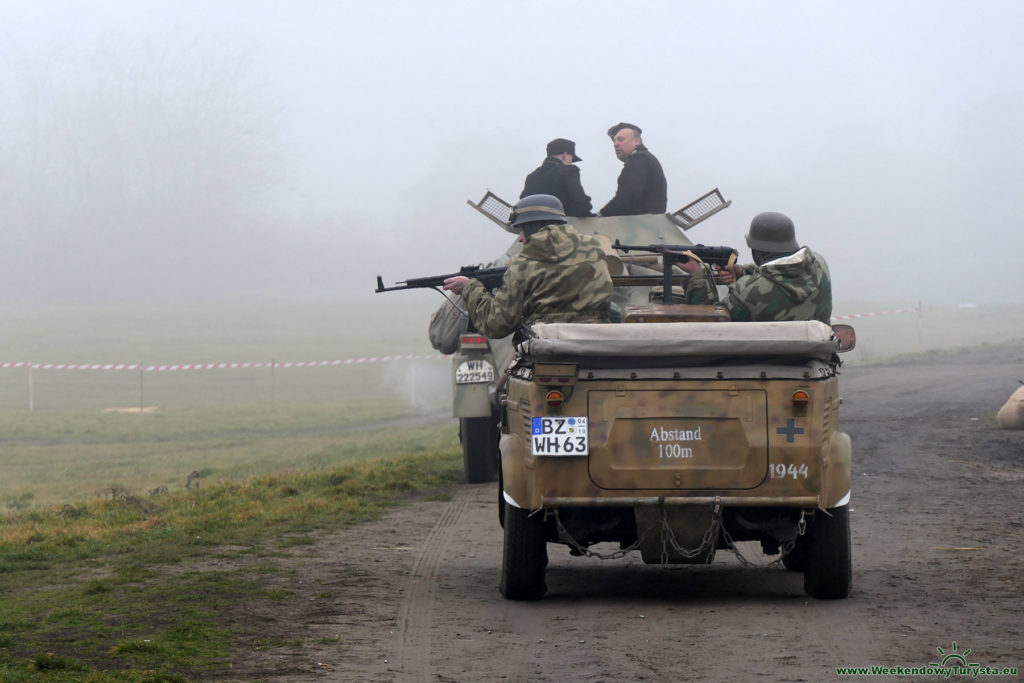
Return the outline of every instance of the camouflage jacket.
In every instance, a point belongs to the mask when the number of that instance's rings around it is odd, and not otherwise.
[[[830,325],[832,309],[831,280],[827,264],[820,255],[805,247],[791,255],[766,262],[731,285],[723,303],[734,321],[786,321],[817,320]],[[686,302],[692,304],[716,303],[719,299],[716,288],[706,268],[691,276],[686,284]]]
[[[488,337],[501,338],[511,333],[521,324],[529,325],[536,322],[609,322],[612,282],[600,243],[594,237],[581,235],[568,225],[554,224],[541,229],[529,238],[520,253],[509,263],[501,286],[493,295],[477,280],[470,280],[462,291],[462,297],[472,322],[477,330]]]

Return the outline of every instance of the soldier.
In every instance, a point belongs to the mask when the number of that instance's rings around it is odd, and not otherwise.
[[[569,139],[557,138],[548,143],[546,149],[547,156],[542,165],[527,176],[520,198],[530,195],[544,194],[553,195],[561,201],[566,215],[584,217],[593,215],[591,199],[583,190],[580,177],[580,169],[573,164],[583,160],[575,154],[575,143]]]
[[[667,182],[660,163],[642,143],[640,127],[627,123],[619,123],[609,129],[608,134],[612,140],[615,153],[618,159],[625,163],[618,179],[616,195],[598,212],[602,216],[611,216],[665,213],[667,204]]]
[[[796,241],[794,224],[786,215],[775,212],[763,212],[753,218],[746,239],[756,265],[736,266],[723,272],[727,281],[736,280],[730,287],[723,303],[734,321],[786,321],[817,320],[830,325],[832,307],[831,282],[828,267],[823,257],[806,247],[800,247]],[[710,270],[692,259],[679,266],[692,275],[685,284],[686,302],[690,304],[709,304],[720,300]]]
[[[509,264],[501,285],[493,295],[478,281],[460,275],[445,280],[444,289],[461,295],[471,321],[479,332],[491,338],[504,337],[522,326],[538,322],[609,322],[612,283],[602,247],[595,237],[579,234],[567,223],[561,202],[554,196],[541,194],[524,197],[512,208],[511,225],[519,229],[523,249]]]

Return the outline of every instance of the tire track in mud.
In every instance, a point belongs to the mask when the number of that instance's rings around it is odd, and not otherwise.
[[[397,669],[410,680],[430,681],[431,673],[430,659],[434,604],[438,586],[439,571],[445,559],[458,523],[475,496],[474,488],[464,486],[459,489],[434,526],[422,541],[421,550],[413,565],[398,618],[396,651]]]

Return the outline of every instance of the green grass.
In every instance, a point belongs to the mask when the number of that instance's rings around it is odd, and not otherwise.
[[[159,373],[71,370],[36,370],[31,373],[32,410],[29,404],[29,371],[24,368],[0,368],[0,460],[5,466],[0,482],[0,514],[101,495],[111,488],[181,491],[193,470],[203,475],[200,483],[262,474],[282,468],[313,469],[338,465],[337,444],[354,443],[345,457],[364,458],[380,454],[380,443],[352,432],[409,419],[450,420],[450,365],[446,360],[428,359],[289,369],[228,369]],[[436,355],[426,340],[426,328],[434,299],[398,296],[350,302],[146,309],[7,311],[4,337],[0,338],[0,359],[72,363],[99,362],[195,363],[199,362],[339,360],[402,354]],[[133,408],[142,404],[158,409],[152,413],[104,412],[110,408]]]
[[[139,415],[73,413],[63,414],[0,413],[0,459],[4,464],[5,476],[0,479],[0,513],[97,496],[118,485],[138,492],[183,490],[192,471],[200,473],[199,484],[266,473],[282,468],[315,469],[379,455],[389,447],[386,435],[366,428],[406,420],[446,424],[451,432],[456,430],[453,419],[443,414],[424,415],[409,409],[396,416],[393,405],[377,404],[291,404],[277,407],[243,406],[189,410]],[[450,411],[449,404],[434,409]]]
[[[199,489],[151,497],[120,489],[100,498],[13,514],[0,529],[0,680],[52,681],[185,680],[209,671],[226,671],[243,646],[303,648],[302,639],[266,640],[261,634],[241,631],[227,617],[232,607],[288,600],[289,591],[266,587],[266,579],[280,572],[260,560],[315,543],[314,532],[369,520],[412,495],[436,493],[461,481],[461,458],[456,435],[445,425],[388,431],[388,437],[365,435],[397,455],[311,471],[285,471],[205,486]],[[339,458],[359,445],[338,445]],[[231,569],[221,569],[223,558],[232,558]]]

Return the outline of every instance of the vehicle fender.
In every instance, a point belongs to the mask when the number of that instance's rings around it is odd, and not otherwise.
[[[852,441],[848,434],[841,432],[834,432],[830,441],[827,453],[827,463],[825,487],[822,498],[822,507],[828,509],[848,503],[851,491]]]
[[[504,500],[514,507],[521,508],[531,508],[531,488],[532,480],[527,471],[527,459],[514,450],[522,447],[521,440],[515,436],[503,433],[499,444],[501,459],[503,494]]]
[[[492,353],[471,355],[457,353],[452,356],[452,369],[453,417],[460,418],[485,417],[492,415],[494,383],[457,384],[455,380],[456,370],[463,361],[484,359],[494,367],[495,359]],[[495,368],[496,373],[500,370]]]

